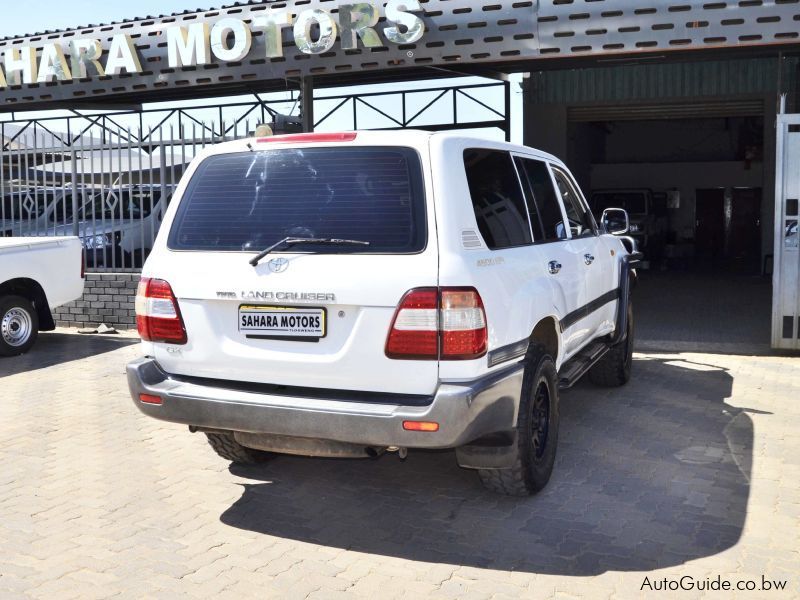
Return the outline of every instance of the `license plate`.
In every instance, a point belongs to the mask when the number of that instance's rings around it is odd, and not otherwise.
[[[314,341],[326,337],[326,310],[322,308],[302,307],[303,308],[264,306],[239,306],[239,331],[245,333],[249,337],[258,338]]]

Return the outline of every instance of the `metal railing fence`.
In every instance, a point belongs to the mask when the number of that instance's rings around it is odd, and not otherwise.
[[[139,271],[151,249],[167,206],[187,165],[204,146],[251,135],[259,123],[270,122],[278,115],[296,113],[299,101],[293,93],[289,99],[265,100],[257,96],[252,102],[92,114],[45,117],[22,121],[0,119],[0,237],[78,235],[84,247],[88,271]],[[491,128],[510,136],[510,94],[508,82],[447,86],[316,97],[314,104],[320,117],[313,126],[319,131],[362,129],[384,130],[414,127],[433,130]]]
[[[79,137],[70,145],[60,145],[48,134],[21,134],[10,146],[0,150],[0,237],[78,236],[84,248],[87,268],[94,271],[136,271],[140,269],[152,247],[167,206],[185,168],[199,150],[208,145],[242,137],[254,130],[256,123],[246,121],[232,125],[195,123],[178,134],[173,127],[143,130],[119,129],[109,131],[105,139]]]

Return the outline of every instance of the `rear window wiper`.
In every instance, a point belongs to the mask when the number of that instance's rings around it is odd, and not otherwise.
[[[268,247],[248,262],[254,267],[258,265],[260,261],[272,252],[283,247],[290,247],[294,245],[305,244],[333,245],[336,246],[369,246],[370,242],[366,241],[342,239],[330,238],[307,238],[287,237]]]

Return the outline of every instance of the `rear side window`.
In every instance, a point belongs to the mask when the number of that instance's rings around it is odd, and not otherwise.
[[[552,179],[546,164],[540,161],[531,159],[518,159],[518,164],[522,165],[521,174],[525,175],[530,189],[529,204],[531,208],[531,218],[539,220],[544,241],[554,241],[566,239],[566,230],[563,224],[563,216],[560,203],[553,186]]]
[[[473,207],[479,230],[487,246],[491,249],[499,249],[532,244],[531,232],[524,200],[515,168],[511,157],[507,152],[478,149],[469,149],[464,152],[465,166]]]
[[[169,248],[180,250],[233,251],[254,251],[263,249],[287,237],[351,239],[370,242],[370,246],[293,246],[292,251],[312,250],[318,253],[411,253],[423,250],[426,244],[425,199],[419,156],[409,148],[359,147],[327,147],[323,148],[284,149],[216,155],[203,161],[191,179],[180,205],[168,241]]]
[[[560,193],[563,200],[573,237],[582,237],[589,236],[594,234],[594,224],[592,216],[581,200],[576,186],[567,175],[567,174],[554,166],[553,171],[558,187]]]

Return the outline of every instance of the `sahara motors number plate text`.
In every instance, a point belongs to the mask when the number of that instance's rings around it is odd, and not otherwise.
[[[317,340],[326,336],[326,312],[324,308],[301,307],[303,308],[243,305],[239,307],[239,331],[245,333],[249,337],[257,337],[281,339],[300,339],[308,341]]]

